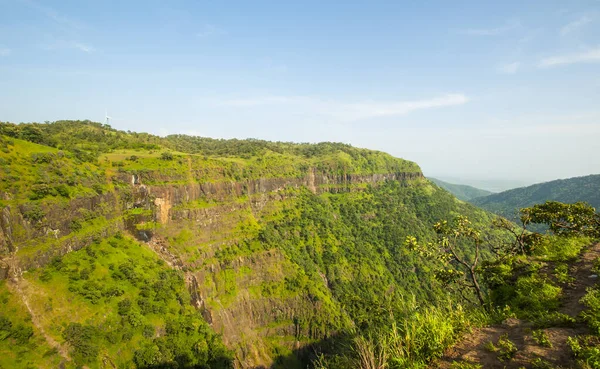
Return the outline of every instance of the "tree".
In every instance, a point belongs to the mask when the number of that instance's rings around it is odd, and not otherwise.
[[[502,217],[494,218],[491,224],[496,228],[501,229],[511,234],[514,238],[513,242],[502,243],[498,245],[491,244],[491,250],[499,257],[513,256],[518,254],[525,255],[530,255],[535,248],[535,247],[541,240],[543,236],[538,233],[528,231],[527,227],[530,222],[529,217],[522,217],[522,226],[518,226],[514,223]]]
[[[405,244],[408,248],[433,261],[438,265],[435,274],[436,278],[447,286],[454,285],[458,286],[458,291],[465,300],[473,303],[472,299],[465,293],[465,287],[472,291],[481,306],[485,306],[485,298],[478,279],[478,266],[481,260],[481,242],[480,232],[474,229],[466,216],[458,216],[450,223],[446,221],[438,222],[433,226],[439,238],[434,242],[420,244],[414,236],[407,236]],[[470,255],[463,254],[458,248],[458,244],[468,244],[473,246],[474,254]]]
[[[524,225],[531,223],[540,223],[548,225],[551,231],[558,235],[563,235],[567,236],[576,235],[588,236],[596,238],[600,237],[600,216],[593,207],[583,202],[579,202],[572,204],[566,204],[555,201],[548,201],[543,204],[534,205],[533,207],[521,209],[521,220]]]
[[[484,273],[488,273],[488,277],[482,280],[489,280],[490,267],[519,255],[530,255],[535,248],[545,237],[541,234],[527,231],[527,226],[533,224],[546,223],[554,234],[564,236],[587,236],[596,238],[600,237],[600,214],[596,213],[594,208],[585,203],[566,204],[554,201],[549,201],[545,203],[527,208],[520,209],[522,227],[517,225],[503,218],[497,218],[492,222],[495,227],[506,231],[515,238],[510,242],[485,243],[485,249],[492,251],[496,256],[482,260],[482,247],[483,241],[478,231],[471,227],[471,222],[464,216],[458,216],[451,223],[444,221],[435,224],[434,228],[438,236],[437,241],[424,244],[419,243],[415,237],[411,236],[406,237],[405,246],[436,263],[435,277],[446,285],[458,287],[458,293],[467,301],[473,302],[465,292],[465,288],[471,291],[481,306],[485,306],[485,299],[479,280]],[[470,254],[462,250],[471,250]]]

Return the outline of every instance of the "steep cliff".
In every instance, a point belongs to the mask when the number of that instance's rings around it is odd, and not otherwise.
[[[93,124],[68,122],[63,125],[31,126],[42,133],[30,142],[23,139],[22,126],[2,126],[0,197],[0,279],[27,280],[33,283],[60,258],[125,231],[164,261],[163,268],[177,270],[187,285],[189,300],[234,354],[236,367],[301,367],[305,349],[377,317],[386,301],[413,295],[427,302],[443,294],[431,281],[429,268],[401,247],[405,236],[412,233],[432,238],[431,224],[457,213],[466,213],[483,222],[490,216],[457,200],[424,179],[417,165],[385,154],[339,144],[299,145],[258,141],[220,141],[176,136],[165,139],[121,132]],[[99,159],[88,157],[95,152]]]

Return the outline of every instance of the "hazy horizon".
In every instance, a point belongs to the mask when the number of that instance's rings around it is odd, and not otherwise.
[[[386,152],[418,163],[426,174],[440,179],[485,180],[531,183],[600,173],[598,154],[600,130],[600,4],[597,0],[485,3],[473,1],[416,3],[381,1],[346,4],[331,2],[233,2],[226,4],[185,1],[112,2],[17,0],[0,2],[0,121],[20,122],[83,119],[103,121],[106,109],[114,119],[109,123],[117,129],[164,134],[185,133],[217,138],[248,138],[300,142],[336,141]]]

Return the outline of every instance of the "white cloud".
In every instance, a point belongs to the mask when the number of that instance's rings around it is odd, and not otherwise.
[[[278,96],[259,96],[261,97],[256,97],[236,99],[227,99],[223,100],[215,101],[216,105],[222,106],[239,107],[251,107],[264,105],[279,104],[295,103],[304,102],[309,102],[312,100],[310,98],[294,96],[290,97]]]
[[[205,24],[200,31],[196,33],[197,38],[198,37],[203,38],[214,36],[223,35],[227,33],[222,29],[216,26],[209,24]]]
[[[498,69],[499,72],[505,74],[515,74],[519,68],[520,67],[520,63],[518,62],[512,62],[514,63],[510,63],[503,65],[501,65]]]
[[[7,56],[11,54],[13,52],[10,49],[6,48],[0,48],[0,56]]]
[[[371,102],[355,104],[344,104],[343,107],[350,113],[358,117],[367,118],[387,116],[404,115],[417,110],[421,110],[459,105],[466,104],[469,100],[465,95],[459,94],[449,94],[444,96],[423,100],[391,102]]]
[[[58,40],[53,41],[42,46],[43,49],[48,50],[71,49],[77,50],[86,53],[91,53],[95,51],[94,47],[88,44],[76,41]]]
[[[596,47],[598,48],[588,50],[578,53],[567,54],[554,56],[542,59],[539,64],[539,67],[545,68],[550,67],[580,63],[596,63],[600,62],[600,47]]]
[[[464,29],[459,31],[460,34],[468,35],[473,36],[497,36],[512,30],[519,27],[520,23],[517,21],[512,21],[501,27],[492,28],[470,29]]]
[[[369,101],[352,103],[319,99],[311,97],[295,96],[264,96],[239,99],[211,100],[214,106],[244,108],[274,105],[285,105],[290,109],[296,109],[302,112],[318,115],[332,117],[340,121],[353,121],[373,118],[405,115],[415,111],[461,105],[468,102],[469,98],[462,94],[447,94],[442,96],[428,99],[405,101]]]
[[[574,21],[567,24],[560,29],[560,33],[563,37],[564,36],[575,31],[580,28],[592,22],[593,18],[588,15],[585,15]]]
[[[73,20],[66,16],[60,13],[54,9],[40,4],[35,1],[31,0],[22,0],[20,1],[29,7],[43,14],[50,19],[59,24],[70,28],[78,30],[83,28],[82,24],[78,22]]]
[[[72,47],[86,53],[90,53],[94,51],[96,49],[89,45],[77,42],[72,43]]]

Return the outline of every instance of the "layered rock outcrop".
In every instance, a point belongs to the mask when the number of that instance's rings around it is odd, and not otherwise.
[[[32,205],[6,206],[0,210],[0,279],[17,276],[30,269],[44,266],[54,258],[82,248],[96,240],[126,231],[145,242],[171,266],[184,271],[193,304],[236,353],[239,367],[267,366],[273,361],[269,338],[280,337],[278,343],[291,349],[299,348],[308,340],[323,338],[345,324],[346,317],[340,311],[328,321],[316,321],[330,314],[331,307],[304,292],[284,297],[257,295],[256,289],[285,282],[296,269],[279,249],[259,251],[233,260],[222,260],[216,255],[235,243],[239,224],[272,212],[271,208],[293,196],[293,190],[306,189],[314,194],[356,191],[386,181],[406,182],[423,178],[421,172],[359,175],[355,174],[332,175],[309,169],[303,177],[250,179],[238,181],[195,183],[168,183],[169,178],[160,178],[165,184],[144,184],[148,176],[120,172],[114,179],[115,189],[106,193],[38,207]],[[235,288],[222,283],[233,275]],[[328,287],[324,279],[323,290]],[[332,324],[339,319],[339,325]]]

